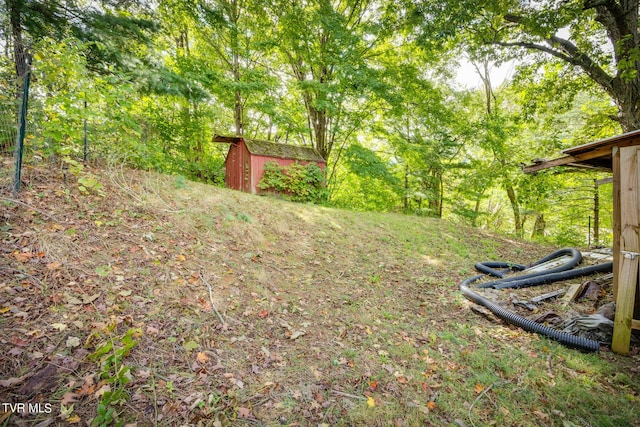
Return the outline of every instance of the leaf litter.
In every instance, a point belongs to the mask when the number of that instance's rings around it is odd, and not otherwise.
[[[122,355],[120,362],[130,368],[122,402],[112,404],[121,420],[132,425],[233,425],[239,421],[263,425],[440,425],[479,416],[487,423],[500,417],[513,422],[515,415],[484,405],[485,401],[501,398],[499,384],[522,384],[521,372],[501,372],[497,366],[478,369],[473,355],[491,339],[487,354],[501,355],[521,347],[525,353],[540,352],[537,338],[476,317],[457,293],[457,284],[469,274],[469,257],[451,254],[450,244],[466,241],[472,257],[518,260],[518,253],[526,250],[528,261],[549,253],[547,248],[510,240],[471,229],[460,229],[437,221],[393,215],[347,212],[284,202],[191,183],[186,188],[171,190],[171,177],[133,171],[95,171],[106,188],[104,196],[85,195],[66,187],[54,168],[40,167],[36,175],[49,178],[24,190],[18,203],[3,204],[2,251],[0,261],[0,317],[4,333],[0,341],[0,401],[5,402],[40,402],[53,404],[53,414],[11,414],[10,423],[21,425],[58,419],[71,424],[89,423],[97,417],[98,403],[114,391],[101,375],[104,366],[87,356],[132,328],[141,330],[135,346]],[[553,349],[554,372],[549,377],[551,359],[541,357],[538,365],[549,381],[565,375],[581,378],[590,372],[561,358],[562,349]],[[558,416],[533,404],[529,425],[554,425]],[[627,359],[606,355],[620,372],[636,375]],[[637,382],[625,382],[625,395],[637,400]],[[468,406],[457,408],[452,402],[466,401]]]

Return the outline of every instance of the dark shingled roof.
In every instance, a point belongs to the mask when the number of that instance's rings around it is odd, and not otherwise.
[[[314,148],[285,144],[276,143],[264,140],[250,139],[246,139],[239,137],[215,136],[213,141],[218,142],[238,143],[243,140],[251,154],[276,158],[291,159],[306,161],[320,162],[325,163],[325,161],[319,153]]]
[[[290,159],[319,162],[324,162],[324,160],[316,150],[312,148],[287,144],[282,144],[261,140],[253,140],[245,139],[245,143],[252,154],[279,158]]]

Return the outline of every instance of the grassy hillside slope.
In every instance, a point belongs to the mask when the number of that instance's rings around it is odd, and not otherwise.
[[[27,187],[18,200],[5,191],[0,198],[0,402],[31,403],[34,414],[4,405],[0,425],[112,425],[118,420],[133,426],[324,425],[410,426],[417,425],[617,426],[640,424],[638,356],[620,357],[605,350],[589,356],[476,314],[457,290],[459,282],[472,274],[475,261],[504,260],[528,264],[553,250],[437,220],[396,215],[352,212],[286,202],[188,182],[184,179],[126,170],[93,171],[101,184],[80,192],[75,176],[65,182],[57,170],[41,167],[26,171]]]

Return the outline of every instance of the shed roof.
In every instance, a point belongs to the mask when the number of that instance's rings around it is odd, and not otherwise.
[[[320,162],[325,163],[325,161],[319,153],[314,148],[287,144],[275,143],[270,141],[255,139],[248,139],[241,137],[216,135],[213,140],[216,142],[223,142],[235,144],[244,141],[250,153],[256,155],[278,158],[299,160],[306,161]]]
[[[570,166],[603,170],[612,171],[612,159],[613,147],[625,147],[629,146],[640,145],[640,130],[635,130],[630,132],[564,150],[563,151],[564,156],[551,160],[541,159],[533,162],[534,164],[527,166],[523,169],[525,173],[530,173],[549,168],[559,166]]]

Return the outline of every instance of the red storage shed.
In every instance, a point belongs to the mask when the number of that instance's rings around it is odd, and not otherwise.
[[[216,135],[212,141],[216,142],[227,143],[231,144],[225,163],[226,175],[226,187],[255,194],[259,192],[258,185],[264,173],[264,165],[270,161],[274,161],[284,167],[296,162],[303,165],[314,163],[323,170],[326,166],[326,162],[314,148],[275,143],[268,141],[232,136],[224,136]]]

